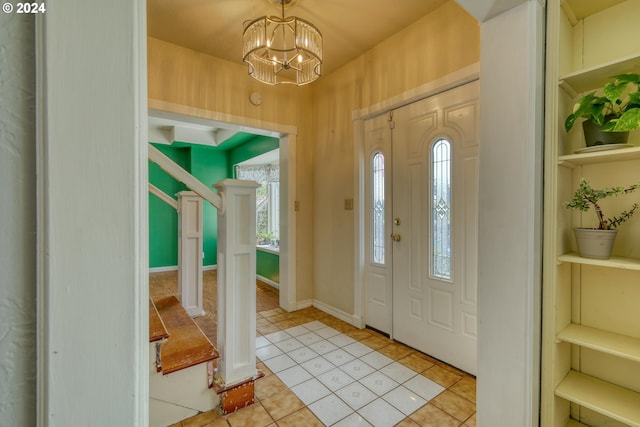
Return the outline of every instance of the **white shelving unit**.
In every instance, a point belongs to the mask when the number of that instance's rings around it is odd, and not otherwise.
[[[640,303],[640,258],[640,223],[640,218],[633,218],[620,229],[613,256],[608,260],[586,259],[576,253],[571,228],[583,225],[581,215],[566,210],[562,204],[573,193],[580,178],[587,178],[594,188],[640,182],[640,138],[630,138],[631,147],[611,150],[580,152],[581,130],[579,125],[568,134],[564,131],[564,120],[578,97],[602,87],[614,75],[640,71],[640,25],[627,25],[631,17],[640,15],[640,0],[609,1],[573,0],[547,0],[547,63],[545,155],[545,231],[543,291],[543,335],[541,425],[548,427],[573,427],[640,426],[640,310],[635,309]],[[617,49],[608,49],[614,43]]]
[[[570,371],[565,378],[556,389],[556,395],[607,416],[615,420],[634,427],[640,427],[640,394],[631,391],[621,387],[575,371]]]
[[[617,357],[624,358],[636,362],[640,362],[640,339],[590,327],[571,323],[556,335],[559,340],[613,355]]]

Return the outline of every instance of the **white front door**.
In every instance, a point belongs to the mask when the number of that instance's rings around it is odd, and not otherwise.
[[[394,110],[390,124],[386,116],[368,120],[365,126],[365,152],[367,161],[365,187],[367,212],[365,236],[366,257],[365,272],[367,303],[367,324],[388,333],[396,340],[473,374],[477,371],[476,329],[477,317],[477,251],[479,83],[474,82]],[[378,152],[384,154],[386,175],[384,175],[385,188],[384,244],[376,243],[376,226],[375,173],[375,157]],[[374,255],[377,247],[384,250],[384,257],[376,262]]]

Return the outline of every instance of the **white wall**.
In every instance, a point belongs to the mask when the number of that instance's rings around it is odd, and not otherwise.
[[[116,0],[105,2],[69,1],[48,4],[43,26],[38,28],[44,48],[41,56],[43,96],[39,103],[43,138],[38,142],[39,154],[38,243],[40,273],[38,279],[40,355],[39,389],[43,397],[39,413],[41,423],[53,427],[92,426],[146,426],[148,417],[148,323],[147,148],[146,51],[145,2],[137,0]]]
[[[538,426],[541,293],[541,210],[543,124],[544,10],[537,1],[530,0],[481,24],[481,110],[479,249],[479,270],[477,420],[480,427]]]
[[[36,424],[36,290],[35,255],[36,249],[35,186],[35,72],[34,21],[32,16],[1,13],[0,18],[0,273],[0,426],[28,426]]]

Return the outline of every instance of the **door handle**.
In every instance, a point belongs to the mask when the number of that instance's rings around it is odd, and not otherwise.
[[[399,234],[391,234],[391,239],[395,242],[399,242],[401,239],[401,235]]]

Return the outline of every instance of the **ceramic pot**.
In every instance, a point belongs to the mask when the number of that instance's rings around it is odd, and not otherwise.
[[[585,258],[600,259],[609,259],[610,257],[615,238],[617,234],[617,230],[604,230],[588,228],[574,228],[574,234],[576,238],[578,246],[578,251],[580,256]]]

